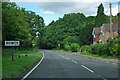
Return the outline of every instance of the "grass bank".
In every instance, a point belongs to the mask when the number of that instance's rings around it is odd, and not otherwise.
[[[86,55],[90,55],[90,56],[102,58],[107,59],[118,59],[118,57],[114,56],[109,56],[105,54],[103,55],[96,54],[86,53],[81,53],[79,54]]]
[[[12,49],[3,49],[2,52],[3,50],[2,55],[2,77],[5,78],[17,78],[18,76],[29,68],[34,64],[42,57],[42,53],[40,51],[29,49],[31,50],[27,49],[29,50],[22,49],[18,50],[20,49],[14,49],[14,60],[12,63],[12,54],[11,56],[12,52]]]

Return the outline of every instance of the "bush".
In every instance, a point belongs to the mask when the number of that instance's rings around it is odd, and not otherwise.
[[[64,47],[64,48],[66,51],[70,51],[70,45],[69,44],[65,44]]]
[[[91,49],[91,53],[94,54],[98,54],[98,49],[100,45],[97,43],[94,45],[93,46]]]
[[[107,56],[110,52],[108,47],[110,46],[107,44],[102,44],[101,49],[100,47],[101,51],[99,54],[102,55],[107,54]]]
[[[107,43],[103,44],[97,43],[94,45],[86,45],[81,47],[81,50],[84,52],[86,52],[94,54],[104,55],[113,56],[117,56],[119,59],[120,55],[119,57],[120,49],[120,44],[119,46],[120,42],[120,38],[115,38],[117,39],[111,40]]]
[[[102,44],[98,43],[94,45],[93,46],[91,49],[91,53],[94,54],[100,54],[98,55],[109,54],[110,52],[108,47],[110,46],[107,44]]]
[[[73,43],[70,45],[71,49],[72,52],[76,52],[79,51],[79,44],[75,43]]]
[[[81,51],[84,52],[89,52],[87,53],[91,52],[91,46],[93,45],[85,45],[81,47]]]
[[[119,56],[119,52],[120,48],[119,46],[120,38],[118,38],[114,40],[111,40],[107,43],[109,46],[110,53],[107,55],[114,56]]]

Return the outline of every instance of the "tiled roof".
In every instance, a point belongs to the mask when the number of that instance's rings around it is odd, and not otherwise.
[[[120,19],[115,25],[115,28],[116,26],[119,31],[120,29]]]
[[[94,34],[100,34],[101,30],[101,28],[96,27],[92,30],[94,30]]]
[[[118,23],[120,22],[115,23],[117,24],[112,24],[112,28],[113,32],[115,30],[119,31],[117,30],[120,30],[120,25]],[[103,24],[103,27],[104,31],[110,31],[110,24]]]

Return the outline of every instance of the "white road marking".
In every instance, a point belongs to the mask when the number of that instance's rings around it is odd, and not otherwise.
[[[36,66],[24,76],[21,80],[23,80],[31,74],[38,66],[38,64],[39,66],[42,61],[43,61],[44,57],[44,53],[42,51],[43,57],[42,58]]]
[[[115,64],[117,63],[113,63],[111,64]]]
[[[69,58],[64,58],[67,59],[69,60]]]
[[[103,78],[103,80],[108,80],[104,78]]]
[[[93,73],[95,71],[92,71],[92,70],[88,68],[83,65],[81,65],[82,67]]]
[[[73,60],[71,61],[77,64],[79,63]]]

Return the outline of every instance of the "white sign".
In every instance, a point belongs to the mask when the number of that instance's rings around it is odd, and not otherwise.
[[[5,41],[5,46],[20,46],[20,41]]]

